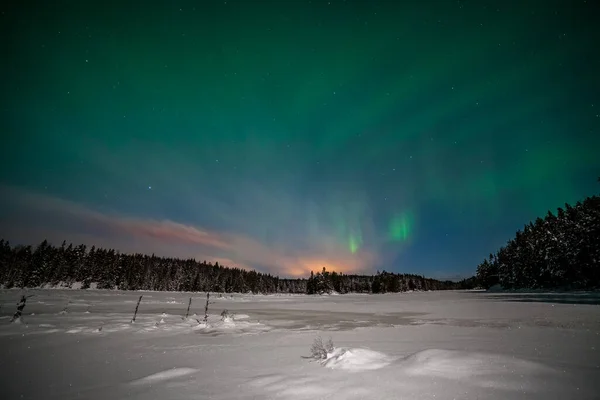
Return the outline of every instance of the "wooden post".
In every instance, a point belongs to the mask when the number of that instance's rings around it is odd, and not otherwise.
[[[137,303],[134,314],[133,318],[131,322],[134,323],[136,319],[137,314],[140,303],[142,299],[143,295],[140,295],[140,296]]]
[[[190,308],[192,301],[192,297],[190,297],[187,309],[186,314],[184,319],[187,319],[189,315]]]
[[[204,322],[206,325],[208,318],[208,312],[209,300],[210,294],[211,293],[207,292],[207,298],[205,308],[205,313]]]

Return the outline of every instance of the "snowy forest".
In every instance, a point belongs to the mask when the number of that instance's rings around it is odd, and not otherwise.
[[[475,277],[466,279],[459,282],[443,281],[433,279],[413,274],[400,274],[390,273],[385,271],[379,272],[374,276],[346,275],[328,271],[324,268],[321,272],[313,273],[312,271],[306,283],[306,294],[320,294],[334,291],[340,293],[394,293],[415,290],[444,290],[471,289],[476,286]]]
[[[600,196],[589,197],[573,206],[565,203],[565,208],[558,208],[556,215],[549,211],[545,218],[538,218],[517,232],[514,238],[478,266],[477,277],[479,284],[486,289],[498,284],[505,289],[560,289],[569,290],[600,288]]]
[[[398,274],[383,272],[374,276],[348,275],[324,270],[310,275],[310,279],[284,279],[268,274],[221,266],[217,263],[199,262],[193,259],[186,260],[137,254],[122,254],[115,250],[63,243],[58,248],[45,241],[34,249],[30,246],[11,246],[6,240],[0,240],[0,282],[5,288],[20,287],[37,287],[63,285],[71,285],[76,282],[82,283],[82,288],[137,290],[244,293],[305,293],[312,294],[330,292],[349,293],[353,292],[370,293],[397,292],[411,290],[432,290],[465,289],[473,286],[473,280],[456,282],[428,279],[418,275]]]

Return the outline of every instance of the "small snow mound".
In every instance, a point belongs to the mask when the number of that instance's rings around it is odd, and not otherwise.
[[[318,295],[323,296],[334,296],[339,295],[339,292],[338,292],[334,290],[329,290],[327,291],[323,291],[318,293]]]
[[[165,323],[164,319],[162,319],[158,322],[161,324],[164,324]]]
[[[333,369],[337,369],[353,371],[375,370],[388,366],[393,360],[388,356],[379,352],[371,350],[358,348],[348,349],[339,348],[328,354],[327,359],[322,362],[325,367]]]
[[[201,322],[197,325],[193,326],[192,330],[203,330],[208,329],[212,326],[210,324],[203,322]]]
[[[541,364],[520,359],[496,354],[474,353],[449,350],[433,349],[428,349],[408,357],[405,361],[406,371],[409,375],[418,376],[426,376],[460,380],[486,376],[495,377],[508,373],[531,374],[551,371]]]
[[[249,317],[249,315],[243,314],[236,314],[235,317],[236,320],[241,320],[250,318]]]
[[[192,374],[199,370],[192,368],[179,367],[181,368],[175,368],[168,370],[162,371],[131,382],[132,385],[138,385],[151,384],[168,380]]]
[[[199,320],[197,325],[192,326],[192,329],[196,332],[215,336],[227,334],[238,335],[250,335],[259,334],[271,330],[271,328],[260,323],[247,321],[239,321],[226,317],[221,319],[212,318],[212,321],[205,323]]]
[[[309,377],[299,377],[280,375],[267,375],[260,376],[250,382],[250,386],[260,388],[272,394],[269,398],[298,399],[337,398],[359,398],[353,396],[363,396],[360,398],[372,398],[372,392],[361,393],[356,390],[352,390],[353,397],[347,396],[347,392],[340,395],[340,390],[333,385],[327,384],[321,380],[316,379]]]

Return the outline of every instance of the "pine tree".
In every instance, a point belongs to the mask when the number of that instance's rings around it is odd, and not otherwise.
[[[491,279],[497,269],[499,283],[506,288],[563,288],[570,289],[597,288],[600,284],[600,197],[592,196],[573,206],[565,204],[564,208],[558,208],[556,215],[549,211],[545,218],[537,218],[534,223],[527,224],[523,231],[518,231],[514,239],[510,240],[505,247],[501,248],[490,262],[485,261],[477,267],[477,278],[484,287],[488,287],[492,284]]]

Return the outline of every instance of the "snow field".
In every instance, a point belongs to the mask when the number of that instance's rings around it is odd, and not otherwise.
[[[3,398],[88,399],[123,398],[140,399],[451,399],[597,399],[600,392],[600,308],[596,305],[512,301],[496,294],[465,292],[436,292],[387,295],[295,296],[211,295],[208,324],[202,324],[206,294],[144,292],[31,290],[20,324],[10,324],[21,290],[0,290],[0,352]],[[334,339],[335,349],[322,361],[306,359],[315,336]],[[130,323],[139,295],[144,295],[135,323]],[[189,318],[184,317],[190,295],[193,299]],[[234,317],[222,320],[220,314],[226,308]]]

